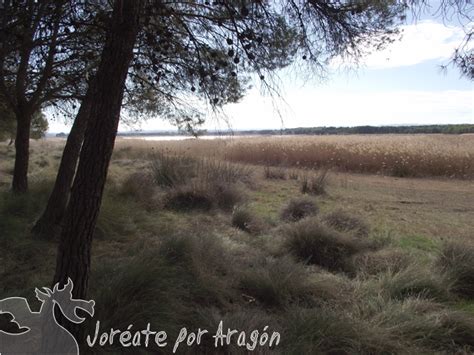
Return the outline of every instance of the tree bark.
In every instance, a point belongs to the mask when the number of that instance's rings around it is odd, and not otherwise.
[[[55,236],[59,234],[62,221],[66,210],[71,188],[75,173],[89,117],[91,110],[92,89],[91,85],[86,96],[82,102],[79,110],[67,139],[53,189],[47,203],[45,210],[32,229],[33,234],[44,237]]]
[[[73,298],[86,299],[90,269],[92,239],[99,211],[108,168],[113,149],[119,121],[120,112],[128,69],[133,53],[133,49],[139,28],[139,14],[141,6],[141,1],[135,0],[117,0],[114,4],[112,17],[96,78],[96,91],[92,100],[91,113],[85,135],[79,163],[73,185],[58,249],[56,269],[54,283],[65,284],[69,276],[74,282]]]
[[[32,115],[28,110],[22,108],[16,113],[17,123],[17,128],[15,142],[15,151],[16,151],[14,168],[12,186],[13,193],[25,193],[28,189],[28,176],[27,178],[29,161],[29,146],[30,130]]]

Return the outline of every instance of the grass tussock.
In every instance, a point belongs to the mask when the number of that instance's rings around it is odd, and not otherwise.
[[[158,186],[165,187],[175,187],[185,185],[191,182],[195,179],[208,182],[210,184],[234,184],[238,182],[251,183],[253,171],[247,166],[209,158],[197,158],[182,154],[166,154],[162,152],[155,155],[152,161],[152,170],[155,182]]]
[[[323,195],[327,193],[328,177],[328,170],[323,170],[316,175],[311,174],[311,175],[306,174],[301,177],[300,189],[301,193],[306,194],[319,195]]]
[[[243,203],[246,199],[246,194],[240,186],[236,184],[229,185],[223,184],[219,184],[211,187],[216,206],[220,209],[224,211],[229,212],[233,210],[235,206]]]
[[[213,205],[213,198],[209,191],[199,186],[192,185],[190,186],[184,186],[175,188],[169,192],[167,194],[164,198],[163,204],[164,208],[184,212],[194,210],[208,211],[212,209]]]
[[[248,206],[244,205],[239,206],[235,207],[232,213],[232,217],[231,222],[232,226],[248,233],[253,234],[258,234],[263,228],[261,220],[255,216],[255,214]]]
[[[304,266],[296,263],[288,257],[274,259],[267,259],[260,267],[244,271],[240,279],[240,286],[243,292],[248,298],[250,302],[256,302],[266,307],[284,307],[296,302],[300,304],[304,303],[311,304],[311,297],[315,286],[310,282],[308,273]]]
[[[149,246],[144,249],[134,250],[133,256],[121,258],[119,262],[115,261],[98,265],[92,274],[91,287],[94,291],[91,295],[96,302],[96,314],[103,328],[125,329],[130,324],[141,330],[149,321],[155,329],[165,329],[170,336],[176,337],[179,330],[184,326],[191,328],[198,325],[196,319],[196,303],[203,307],[224,307],[233,296],[230,292],[232,279],[225,276],[231,272],[231,265],[228,258],[222,258],[226,253],[219,239],[211,237],[183,237],[165,238],[159,245]],[[95,323],[90,323],[88,327],[94,327]]]
[[[411,347],[414,351],[407,353],[471,353],[474,349],[473,337],[474,317],[452,310],[430,300],[416,297],[412,297],[399,301],[395,300],[373,302],[361,312],[360,317],[368,317],[368,320],[382,329],[389,329],[391,333],[383,338],[390,338],[399,342],[400,352],[405,352]]]
[[[155,194],[156,196],[155,185],[153,181],[153,177],[149,173],[145,172],[136,172],[129,175],[124,181],[121,186],[118,193],[126,198],[130,198],[142,204],[147,208],[151,208],[156,205]]]
[[[159,186],[166,189],[163,204],[165,208],[180,211],[201,210],[206,211],[216,208],[226,211],[231,211],[238,204],[243,202],[245,198],[242,186],[251,182],[252,170],[244,166],[214,159],[200,159],[180,154],[172,155],[161,153],[154,156],[152,164],[152,173],[155,183]]]
[[[186,185],[178,186],[167,190],[163,197],[162,205],[166,209],[183,212],[195,210],[206,211],[213,209],[219,209],[228,212],[232,211],[234,207],[241,203],[245,200],[245,194],[241,188],[237,185],[214,184],[210,184],[206,181],[196,181]]]
[[[196,168],[198,163],[196,159],[188,156],[175,154],[176,155],[168,155],[161,152],[159,154],[155,155],[152,161],[152,165],[151,165],[154,181],[159,187],[174,187],[186,184],[189,181],[196,176]]]
[[[312,199],[305,197],[298,197],[290,200],[286,206],[281,210],[280,216],[283,221],[292,222],[298,221],[306,217],[315,215],[318,213],[319,209]]]
[[[413,263],[411,265],[399,271],[393,271],[389,269],[385,272],[378,274],[373,278],[369,279],[366,284],[366,293],[376,292],[380,296],[393,300],[402,300],[414,297],[426,299],[435,300],[442,302],[451,299],[452,282],[447,275],[440,273],[435,273],[430,265],[424,265]]]
[[[368,237],[370,229],[367,223],[359,217],[350,214],[343,210],[339,209],[325,215],[322,219],[325,224],[341,232],[348,232],[353,234],[359,237]]]
[[[355,274],[371,276],[386,272],[399,272],[407,268],[411,264],[413,263],[413,257],[408,253],[399,248],[384,248],[383,249],[356,254],[351,259],[350,264],[351,264]]]
[[[286,237],[285,248],[287,250],[303,262],[315,264],[332,271],[344,271],[347,265],[348,258],[355,254],[366,250],[370,247],[369,243],[343,234],[322,224],[317,220],[313,218],[309,218],[288,226],[283,231]]]
[[[51,275],[45,273],[50,271],[54,260],[56,244],[45,238],[34,238],[30,232],[34,222],[42,212],[48,198],[53,183],[47,180],[31,181],[28,193],[15,194],[8,190],[0,191],[0,243],[1,247],[0,260],[0,280],[0,298],[12,296],[27,296],[25,289],[34,284],[49,284]]]
[[[453,282],[453,291],[463,297],[473,300],[474,298],[474,245],[472,242],[464,241],[452,241],[444,243],[439,256],[437,262],[438,267],[449,275]]]
[[[292,354],[370,354],[393,353],[401,349],[397,342],[387,337],[385,329],[379,329],[367,323],[354,319],[349,313],[327,306],[323,308],[304,309],[298,308],[290,308],[283,318],[286,325],[284,336],[286,340],[285,353]]]
[[[277,167],[265,166],[264,169],[264,177],[267,179],[271,179],[286,180],[287,178],[287,174],[286,169],[285,169],[281,167]]]
[[[106,193],[102,202],[100,211],[95,231],[95,237],[99,239],[119,240],[124,239],[132,235],[137,233],[138,228],[134,220],[137,214],[137,202],[118,199],[114,193]]]

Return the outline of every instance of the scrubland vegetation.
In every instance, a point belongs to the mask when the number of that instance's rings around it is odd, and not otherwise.
[[[216,329],[222,319],[225,327],[242,330],[277,331],[281,333],[281,343],[275,348],[257,347],[257,353],[293,354],[474,353],[474,223],[472,219],[474,196],[472,156],[474,152],[472,137],[417,136],[365,138],[351,137],[284,138],[225,141],[152,142],[119,140],[115,150],[94,241],[90,297],[96,301],[96,315],[86,326],[86,334],[92,334],[97,319],[104,329],[124,329],[131,324],[142,330],[150,322],[154,329],[163,329],[174,339],[182,327]],[[28,232],[44,206],[53,182],[61,151],[61,143],[47,140],[33,144],[30,192],[15,196],[8,192],[14,149],[1,143],[0,243],[3,251],[0,256],[0,297],[25,296],[34,304],[34,287],[50,286],[57,245],[55,237],[36,239]],[[216,349],[210,337],[204,337],[200,347],[180,347],[182,353],[243,353],[236,343]],[[356,175],[351,172],[377,173],[400,176],[433,176],[438,179],[395,178],[390,176]],[[124,353],[127,349],[109,347],[90,351]],[[140,353],[140,349],[129,349],[130,353]]]

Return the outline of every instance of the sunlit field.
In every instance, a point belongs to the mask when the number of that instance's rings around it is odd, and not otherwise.
[[[204,336],[199,346],[178,346],[177,354],[244,353],[255,344],[250,334],[257,329],[259,341],[264,333],[278,332],[282,337],[278,345],[266,343],[254,347],[259,354],[291,354],[474,353],[474,188],[473,177],[474,137],[434,135],[392,136],[374,136],[257,137],[220,140],[147,141],[117,138],[94,240],[89,298],[96,301],[96,315],[84,326],[85,336],[94,333],[97,320],[101,320],[101,329],[144,329],[149,322],[155,330],[166,330],[170,338],[169,353],[182,327],[192,331],[202,328],[215,332],[221,320],[224,327],[244,331],[248,338],[243,346],[236,341],[216,348],[212,336]],[[14,154],[13,147],[0,142],[0,243],[4,251],[0,256],[0,298],[25,295],[34,306],[34,287],[52,284],[58,238],[34,239],[29,230],[44,207],[55,177],[64,141],[52,139],[32,142],[30,166],[30,192],[17,196],[9,192]],[[91,353],[145,353],[162,349],[123,348],[107,345],[86,350]]]

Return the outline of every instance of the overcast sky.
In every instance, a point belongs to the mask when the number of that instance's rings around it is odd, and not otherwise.
[[[240,103],[226,106],[224,110],[232,129],[252,129],[292,127],[378,125],[423,124],[474,123],[474,94],[472,82],[460,76],[456,68],[450,67],[446,73],[440,72],[440,65],[447,63],[455,48],[463,38],[464,32],[459,26],[442,24],[439,20],[425,19],[417,23],[403,26],[403,38],[382,51],[365,58],[363,67],[349,72],[334,69],[325,82],[304,81],[282,73],[282,92],[285,102],[262,96],[257,88],[251,90]],[[173,126],[158,118],[150,118],[145,122],[131,129],[154,130],[173,129]],[[204,128],[225,130],[229,127],[222,119],[209,118]],[[50,120],[50,133],[66,132],[70,129],[62,122]],[[127,131],[132,128],[122,125],[118,130]],[[275,110],[276,105],[279,110],[279,116]]]

